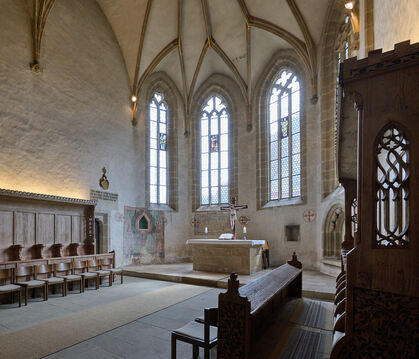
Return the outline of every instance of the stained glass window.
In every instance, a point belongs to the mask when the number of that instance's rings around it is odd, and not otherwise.
[[[270,95],[269,104],[268,128],[269,138],[269,178],[270,182],[269,187],[269,195],[270,200],[276,200],[293,198],[301,196],[301,156],[300,115],[300,84],[296,75],[289,71],[284,70],[280,74],[279,78],[274,84]]]
[[[167,204],[168,194],[167,162],[167,117],[168,109],[162,94],[156,93],[153,96],[149,105],[149,150],[150,162],[149,173],[150,195],[150,203],[157,204]]]
[[[201,113],[200,126],[200,149],[201,191],[201,205],[211,205],[215,204],[228,203],[229,194],[229,117],[226,106],[219,96],[212,96],[206,103]]]

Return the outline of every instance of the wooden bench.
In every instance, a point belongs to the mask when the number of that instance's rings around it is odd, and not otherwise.
[[[240,288],[236,273],[232,273],[228,282],[228,292],[219,294],[218,313],[218,338],[217,355],[218,359],[248,359],[252,343],[277,307],[289,298],[294,297],[301,297],[302,291],[302,266],[294,253],[291,261],[271,271]]]

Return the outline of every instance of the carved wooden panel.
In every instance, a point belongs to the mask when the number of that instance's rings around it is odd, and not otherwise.
[[[39,213],[38,215],[37,222],[37,239],[36,237],[37,244],[42,244],[46,245],[49,243],[53,243],[54,241],[54,236],[55,218],[54,214],[43,213]]]
[[[0,252],[0,261],[8,261],[8,252],[7,254],[8,249],[13,243],[13,211],[0,211],[0,241],[1,245]]]
[[[0,242],[5,246],[9,246],[13,244],[13,212],[11,211],[0,211]]]
[[[26,248],[30,247],[35,244],[36,231],[35,218],[35,213],[27,212],[15,212],[15,244],[19,244]]]
[[[81,243],[82,241],[83,235],[82,228],[82,218],[79,216],[72,216],[71,222],[72,230],[72,235],[71,242],[74,243]]]
[[[417,345],[419,342],[419,332],[418,328],[419,318],[419,300],[418,298],[371,290],[358,288],[354,288],[354,329],[353,342],[346,348],[349,352],[348,358],[379,358],[383,359],[406,358],[418,358]]]
[[[60,244],[66,245],[70,243],[71,243],[71,216],[67,215],[56,215],[56,228],[55,243]]]
[[[377,147],[377,175],[376,180],[377,222],[376,245],[381,246],[405,246],[408,242],[408,231],[409,227],[408,214],[409,209],[408,204],[409,190],[408,185],[408,181],[410,173],[409,164],[409,143],[405,136],[404,132],[395,124],[391,124],[379,135]]]

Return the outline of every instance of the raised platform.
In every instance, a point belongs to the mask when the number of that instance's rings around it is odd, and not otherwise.
[[[139,277],[158,280],[206,286],[218,288],[227,288],[228,275],[224,273],[218,273],[198,271],[194,271],[192,263],[180,263],[176,264],[135,265],[124,266],[124,274],[128,276]],[[335,294],[335,278],[316,271],[307,270],[303,270],[303,297],[322,300],[333,301]],[[239,275],[240,286],[246,284],[264,274],[268,271],[274,269],[273,267],[250,275]]]

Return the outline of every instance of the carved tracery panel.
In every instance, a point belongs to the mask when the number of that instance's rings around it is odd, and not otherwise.
[[[408,211],[409,189],[409,143],[403,131],[394,125],[392,125],[380,133],[377,148],[376,158],[377,162],[376,193],[376,246],[403,246],[407,245],[409,240],[408,236],[409,220]]]

